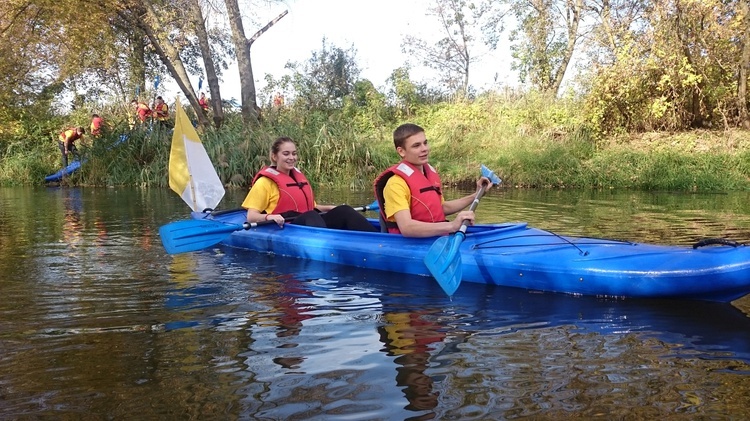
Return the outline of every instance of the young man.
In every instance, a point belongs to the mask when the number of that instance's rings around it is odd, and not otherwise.
[[[75,146],[75,141],[81,139],[86,130],[82,127],[76,127],[74,128],[70,128],[60,133],[58,137],[58,145],[62,154],[62,162],[63,168],[68,167],[68,154],[71,153],[78,156],[77,148]]]
[[[440,177],[432,166],[428,163],[430,150],[423,128],[415,124],[407,123],[398,127],[393,134],[395,148],[402,160],[379,175],[374,182],[375,195],[380,205],[381,215],[388,232],[401,234],[408,237],[427,237],[444,235],[458,231],[464,220],[468,220],[470,224],[474,224],[475,212],[462,210],[471,204],[477,193],[447,202],[443,197]],[[487,184],[487,191],[491,186],[491,181],[484,176],[477,181],[477,192],[483,184]],[[457,213],[456,219],[447,222],[446,216]]]

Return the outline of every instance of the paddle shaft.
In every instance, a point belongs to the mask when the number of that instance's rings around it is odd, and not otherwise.
[[[476,195],[470,206],[468,210],[473,212],[477,208],[478,204],[486,189],[486,184],[483,183]],[[462,221],[462,225],[459,231],[464,235],[468,226],[469,220],[465,219]]]
[[[247,230],[248,229],[272,223],[276,223],[277,222],[271,219],[267,219],[262,221],[256,222],[251,222],[253,223],[247,222],[243,223],[243,229]],[[370,210],[373,206],[373,204],[369,204],[371,205],[367,205],[351,208],[356,211],[363,212]],[[292,217],[288,217],[283,220],[286,222],[290,222],[296,219],[297,215]],[[329,212],[321,212],[318,214],[323,215]],[[374,205],[377,205],[377,202],[374,202]]]
[[[168,253],[173,254],[200,250],[217,244],[229,237],[234,231],[247,230],[258,226],[275,223],[277,222],[273,220],[268,220],[251,223],[246,221],[242,224],[230,224],[210,219],[196,219],[173,222],[163,226],[159,230],[163,245]],[[361,211],[373,209],[373,204],[359,207],[353,209]],[[295,218],[286,218],[285,221],[290,221]]]
[[[455,292],[460,284],[462,276],[462,267],[460,251],[460,246],[466,236],[466,231],[469,223],[469,219],[464,219],[459,230],[451,235],[441,237],[433,243],[424,258],[424,263],[432,275],[448,296],[452,296]],[[482,184],[469,208],[470,211],[474,211],[483,195],[486,188],[486,184]]]
[[[373,210],[379,210],[379,207],[377,201],[372,202],[374,203],[362,206],[354,207],[352,208],[357,211],[362,212]],[[209,214],[216,216],[229,213],[245,210],[244,208],[235,208],[231,209],[216,211],[210,211]],[[266,221],[261,221],[264,222]]]

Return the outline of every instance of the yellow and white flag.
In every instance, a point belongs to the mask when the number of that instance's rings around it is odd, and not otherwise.
[[[178,99],[176,105],[175,124],[171,147],[169,165],[169,186],[174,191],[190,206],[193,211],[202,211],[209,208],[214,210],[225,194],[225,190],[205,149],[196,131],[182,107]]]

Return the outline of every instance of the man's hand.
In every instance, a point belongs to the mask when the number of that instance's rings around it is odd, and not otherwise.
[[[462,225],[464,220],[468,220],[468,225],[470,226],[474,224],[475,218],[475,212],[466,210],[468,211],[462,211],[457,214],[455,219],[451,222],[453,227],[452,232],[456,232],[460,229]]]

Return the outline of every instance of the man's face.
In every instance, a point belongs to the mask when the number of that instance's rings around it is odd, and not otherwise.
[[[429,153],[430,149],[424,132],[419,132],[407,138],[404,142],[404,147],[398,147],[397,151],[402,158],[413,165],[423,165],[428,163]]]

